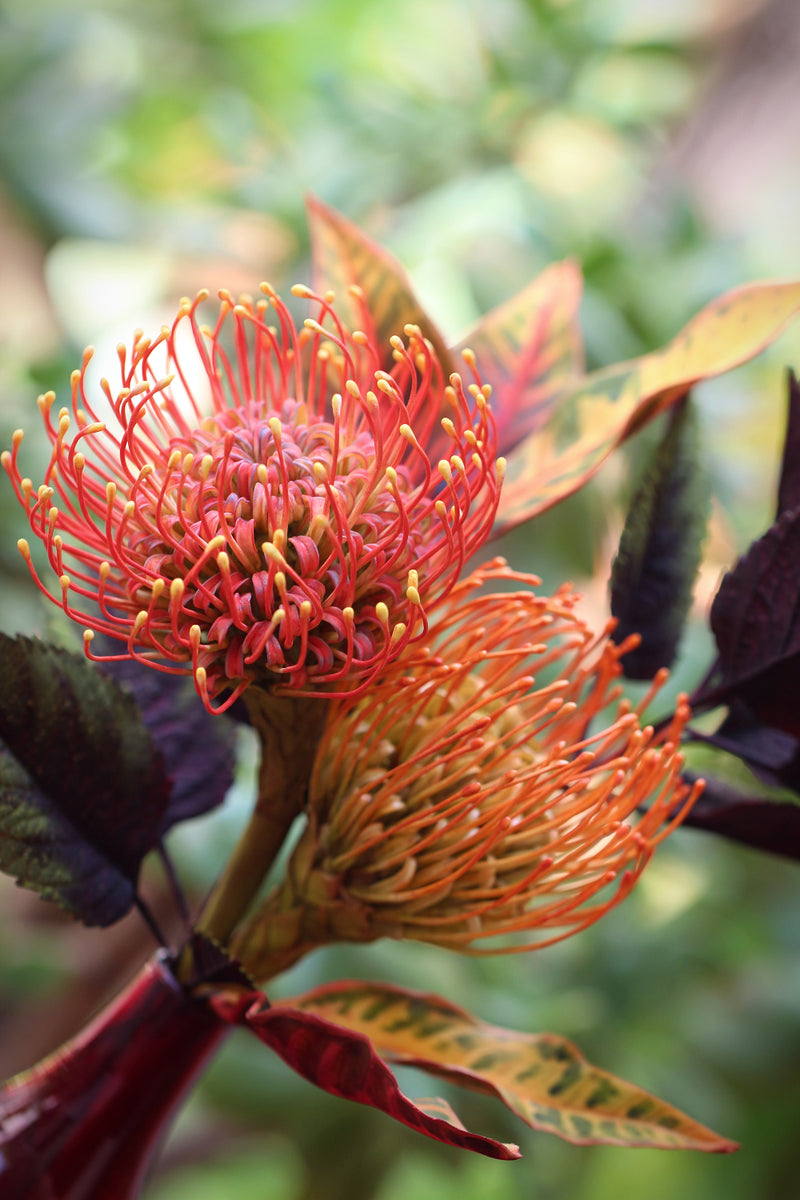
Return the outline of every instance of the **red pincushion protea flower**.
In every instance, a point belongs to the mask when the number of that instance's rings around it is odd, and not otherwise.
[[[112,419],[103,422],[86,381],[91,349],[72,378],[72,404],[51,420],[52,392],[39,401],[53,449],[44,482],[36,491],[18,468],[19,430],[2,460],[60,584],[60,598],[38,580],[25,539],[19,546],[43,592],[86,626],[87,654],[94,630],[126,642],[126,654],[166,670],[191,670],[206,707],[220,712],[252,682],[300,696],[325,690],[360,691],[426,626],[425,610],[452,587],[466,558],[486,539],[496,511],[504,462],[495,458],[495,429],[471,355],[464,355],[475,381],[466,388],[458,374],[446,380],[430,342],[411,324],[391,340],[395,363],[390,373],[380,369],[382,350],[363,332],[346,330],[335,314],[330,293],[322,299],[301,286],[293,290],[315,303],[317,313],[298,332],[285,305],[267,284],[264,299],[235,301],[224,292],[214,329],[200,324],[198,309],[206,294],[182,302],[175,322],[152,341],[137,333],[129,352],[119,347],[120,390],[101,382]],[[373,328],[358,288],[350,296],[362,305],[365,329]],[[203,380],[207,396],[197,396],[197,376]],[[431,463],[433,444],[444,456]],[[267,322],[272,308],[278,328]]]
[[[270,975],[316,944],[336,940],[368,941],[380,936],[416,939],[475,953],[475,942],[524,932],[534,935],[525,945],[502,943],[501,950],[548,944],[587,926],[627,895],[658,842],[680,821],[696,795],[680,780],[681,757],[675,749],[690,710],[680,701],[670,728],[657,740],[615,687],[626,646],[592,634],[574,612],[577,597],[564,587],[548,599],[529,590],[539,580],[512,572],[499,560],[461,582],[433,618],[428,636],[386,671],[367,697],[333,702],[311,777],[308,826],[289,863],[286,880],[239,936],[235,951],[255,975]],[[520,582],[525,590],[484,595],[481,586]]]

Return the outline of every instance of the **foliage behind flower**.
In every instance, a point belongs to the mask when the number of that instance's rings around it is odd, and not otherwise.
[[[504,460],[496,460],[494,426],[478,375],[468,388],[457,373],[446,379],[432,346],[412,324],[391,338],[392,371],[382,370],[383,351],[366,332],[343,328],[331,300],[297,287],[318,309],[298,332],[281,299],[265,284],[266,300],[238,302],[224,292],[213,330],[200,323],[198,309],[205,295],[183,302],[173,325],[151,341],[137,334],[129,354],[119,347],[120,389],[101,385],[117,423],[102,421],[85,379],[91,350],[72,379],[72,406],[51,419],[52,392],[39,401],[53,447],[50,466],[38,491],[19,472],[20,431],[3,461],[60,584],[61,596],[48,596],[93,630],[127,642],[127,655],[173,671],[189,662],[204,703],[227,692],[218,709],[226,708],[252,682],[302,695],[330,689],[360,690],[425,627],[425,609],[455,582],[466,558],[483,542],[493,524]],[[208,404],[195,394],[198,373],[207,385]],[[279,328],[267,322],[272,308]],[[30,565],[28,544],[19,544]]]

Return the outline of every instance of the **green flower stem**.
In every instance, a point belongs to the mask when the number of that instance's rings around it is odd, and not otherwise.
[[[317,742],[322,730],[326,706],[323,700],[274,696],[253,685],[244,694],[252,724],[259,736],[262,748],[257,802],[249,822],[220,878],[212,890],[195,927],[197,931],[225,948],[238,924],[248,911],[279,851],[294,820],[303,810]]]

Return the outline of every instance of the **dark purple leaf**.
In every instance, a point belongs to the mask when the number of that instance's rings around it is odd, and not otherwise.
[[[132,660],[100,662],[101,669],[131,692],[155,744],[163,755],[166,771],[171,783],[171,790],[161,832],[165,832],[177,822],[206,813],[221,804],[233,780],[235,727],[226,717],[210,715],[200,700],[190,678],[167,674]]]
[[[800,794],[800,742],[789,734],[763,724],[743,701],[734,700],[725,719],[714,734],[701,734],[692,730],[692,737],[737,757],[763,782],[770,786],[788,788]]]
[[[684,825],[716,833],[754,848],[800,860],[800,806],[789,802],[776,802],[757,795],[749,795],[721,781],[706,776],[706,789],[684,820]],[[697,776],[689,772],[684,772],[686,780],[693,783]]]
[[[725,575],[712,605],[710,620],[719,655],[715,686],[701,690],[698,699],[707,707],[711,702],[727,704],[733,697],[744,700],[762,723],[800,737],[800,509],[787,512],[760,538],[753,543],[731,572]]]
[[[188,990],[210,984],[220,986],[233,985],[237,990],[242,988],[250,992],[253,988],[253,982],[245,973],[238,960],[232,958],[216,943],[195,930],[171,962],[171,967],[180,963],[180,977],[182,986]],[[227,1013],[225,1018],[236,1024],[236,1018]],[[262,993],[256,993],[253,998],[266,1000]]]
[[[665,435],[649,463],[632,500],[611,575],[611,611],[619,623],[612,636],[619,643],[634,632],[641,635],[640,645],[623,657],[621,666],[627,678],[650,679],[661,667],[672,665],[691,602],[693,585],[698,570],[709,507],[709,490],[697,450],[697,430],[693,411],[685,400],[675,411]]]
[[[787,424],[778,494],[777,517],[800,507],[800,387],[794,373],[788,370],[788,401]]]
[[[144,725],[133,698],[83,658],[37,640],[0,635],[0,868],[91,925],[109,925],[124,915],[133,904],[141,859],[158,843],[167,806],[168,786],[163,760]]]

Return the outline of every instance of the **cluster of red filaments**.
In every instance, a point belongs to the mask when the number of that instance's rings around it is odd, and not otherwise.
[[[381,936],[412,938],[475,953],[491,953],[548,944],[589,925],[627,894],[658,843],[682,818],[696,796],[680,779],[681,758],[676,749],[690,710],[682,700],[668,729],[658,737],[639,718],[664,678],[660,676],[640,707],[633,709],[619,695],[620,658],[629,647],[592,634],[574,612],[577,599],[566,587],[548,599],[530,590],[536,579],[512,573],[500,559],[458,584],[432,621],[428,635],[384,675],[368,698],[333,702],[310,784],[309,824],[289,863],[287,878],[241,936],[238,950],[249,969],[271,971],[292,958],[295,948],[332,940],[369,940]],[[519,591],[481,594],[484,585],[524,585]],[[478,951],[474,944],[486,938],[503,940]],[[507,936],[528,933],[524,943]]]
[[[472,383],[455,374],[446,380],[431,344],[410,324],[385,347],[341,325],[331,301],[299,286],[292,291],[312,302],[314,313],[298,331],[286,306],[267,284],[262,298],[235,300],[223,291],[214,327],[200,323],[199,309],[207,294],[182,302],[176,320],[152,340],[136,334],[131,349],[118,347],[121,388],[101,380],[105,411],[90,399],[87,376],[92,350],[72,377],[72,404],[53,419],[54,394],[39,399],[53,451],[44,482],[37,490],[18,470],[19,430],[2,460],[61,586],[56,596],[38,579],[26,540],[19,545],[40,588],[86,628],[87,654],[95,631],[126,643],[125,654],[171,672],[191,669],[207,708],[220,712],[252,682],[296,694],[361,690],[426,627],[425,609],[450,589],[467,558],[488,536],[496,510],[502,473],[487,397],[469,353],[464,355]],[[352,289],[368,330],[373,327],[359,289]]]

